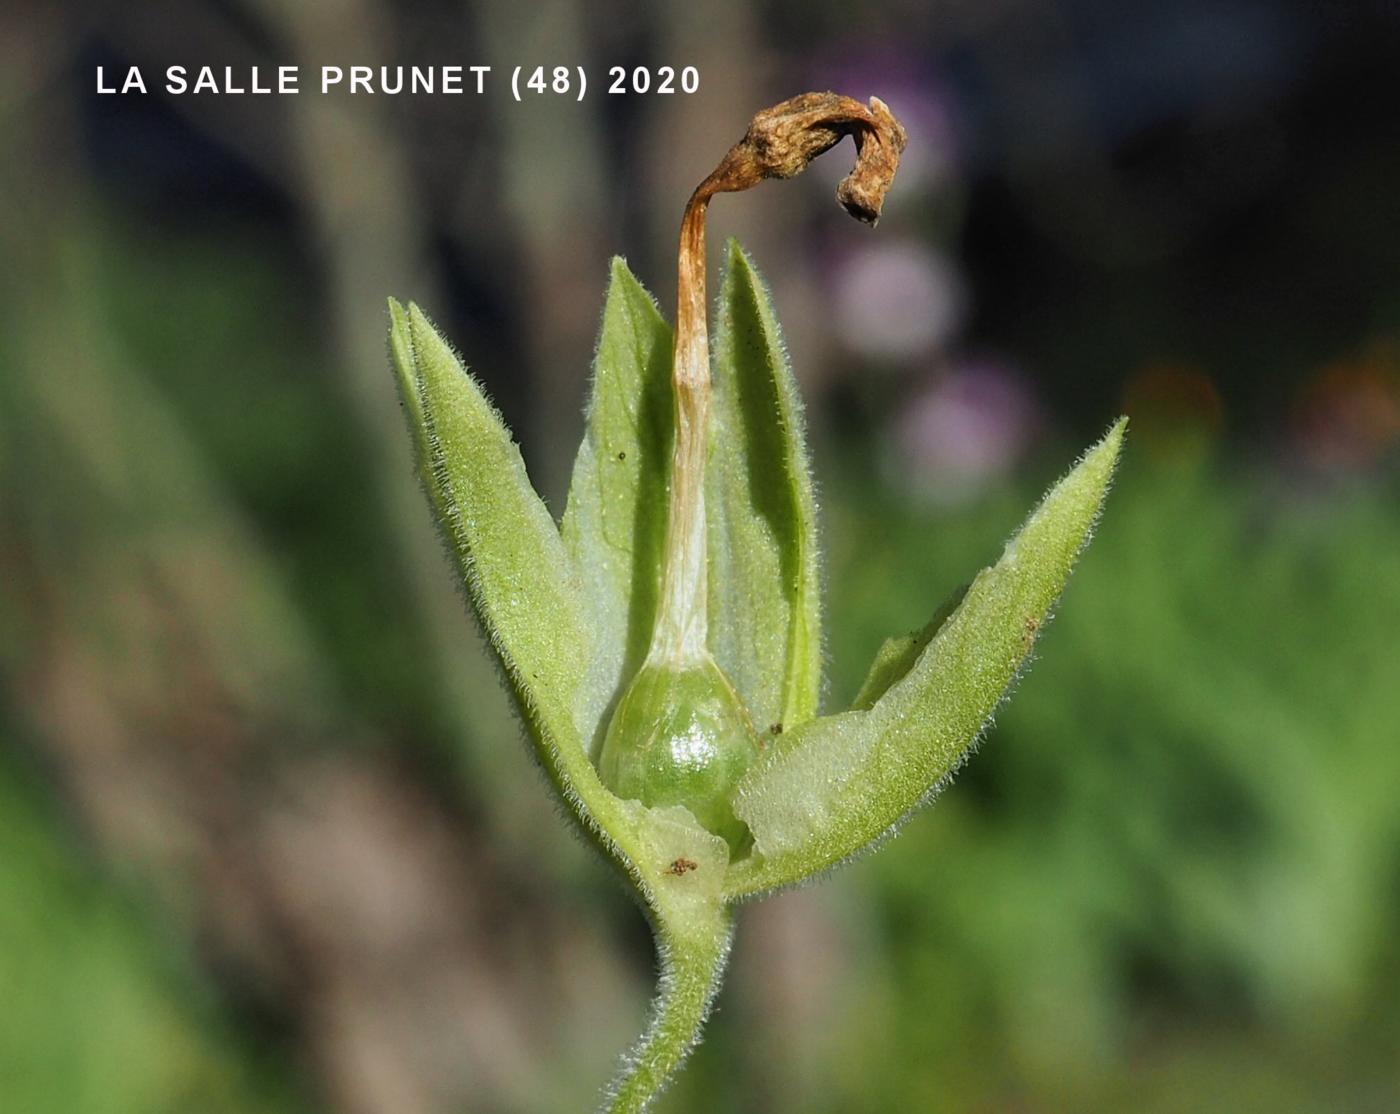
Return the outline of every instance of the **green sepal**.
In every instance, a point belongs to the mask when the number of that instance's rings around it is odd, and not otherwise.
[[[560,533],[575,571],[588,585],[586,600],[597,644],[579,696],[582,720],[593,725],[586,741],[594,757],[601,743],[607,710],[645,655],[655,615],[667,513],[667,486],[673,437],[673,399],[671,383],[672,333],[650,296],[620,258],[614,258],[597,347],[583,440],[576,458]]]
[[[859,691],[852,702],[851,710],[868,710],[896,683],[907,675],[929,643],[955,611],[967,593],[968,585],[963,585],[936,611],[932,619],[919,631],[886,639],[878,650]]]
[[[934,795],[973,746],[993,712],[1029,658],[1034,642],[1091,532],[1112,478],[1126,424],[1124,418],[1054,487],[1006,547],[997,565],[980,572],[951,616],[939,628],[901,677],[897,674],[912,647],[891,646],[879,676],[891,682],[871,705],[813,721],[778,739],[740,782],[734,811],[748,824],[755,842],[755,853],[730,865],[726,893],[735,900],[796,883],[867,850]]]
[[[710,650],[741,696],[760,730],[778,724],[788,731],[816,715],[821,686],[822,649],[817,517],[807,454],[802,404],[767,290],[754,266],[735,240],[728,241],[712,361],[711,446],[706,485],[710,557]]]
[[[506,426],[459,360],[415,304],[406,308],[390,299],[390,348],[425,490],[467,590],[467,596],[514,695],[541,765],[577,819],[606,847],[611,843],[601,831],[611,810],[585,752],[573,708],[592,641],[578,587],[554,522],[528,480],[523,462]]]
[[[586,736],[593,729],[585,687],[596,638],[580,579],[550,514],[530,484],[520,453],[503,421],[445,341],[418,308],[390,301],[390,347],[425,490],[464,581],[470,603],[500,664],[538,758],[555,789],[583,830],[623,868],[658,924],[718,904],[729,849],[723,840],[702,828],[685,808],[648,809],[635,801],[621,801],[602,784],[587,753]]]
[[[420,473],[467,588],[470,601],[510,681],[534,721],[560,745],[579,736],[573,701],[586,669],[593,638],[578,583],[551,515],[532,487],[518,449],[503,421],[459,360],[415,304],[406,310],[391,302],[392,346],[410,423],[420,454]]]

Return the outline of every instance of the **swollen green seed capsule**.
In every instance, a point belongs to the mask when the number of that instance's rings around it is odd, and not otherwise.
[[[749,832],[733,811],[732,798],[735,785],[758,753],[758,742],[745,708],[718,666],[707,657],[703,662],[684,666],[644,664],[619,702],[603,744],[598,768],[604,784],[623,799],[637,799],[649,807],[685,805],[703,827],[727,840],[732,852],[741,848]]]

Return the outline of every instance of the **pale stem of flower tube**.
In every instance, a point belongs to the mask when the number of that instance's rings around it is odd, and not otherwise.
[[[662,585],[657,620],[647,661],[679,668],[701,662],[707,653],[707,557],[704,479],[710,388],[705,269],[705,215],[713,190],[707,181],[693,193],[683,216],[678,256],[678,298],[673,357],[675,432]]]
[[[756,114],[746,134],[692,194],[682,220],[678,256],[678,295],[673,357],[675,436],[660,598],[647,664],[681,668],[698,664],[707,659],[707,553],[704,485],[710,385],[709,352],[706,312],[705,223],[708,203],[716,193],[742,191],[767,178],[790,178],[847,134],[854,138],[858,153],[857,165],[838,187],[837,198],[852,216],[874,225],[906,142],[905,131],[878,97],[866,105],[831,92],[802,94]]]

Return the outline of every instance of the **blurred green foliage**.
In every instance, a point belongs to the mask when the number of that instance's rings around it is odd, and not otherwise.
[[[33,793],[31,783],[6,760],[0,763],[0,1052],[0,1092],[5,1110],[23,1114],[70,1114],[91,1111],[107,1114],[169,1114],[196,1109],[214,1114],[292,1110],[287,1086],[218,1013],[192,966],[187,941],[175,939],[117,887],[98,876]]]

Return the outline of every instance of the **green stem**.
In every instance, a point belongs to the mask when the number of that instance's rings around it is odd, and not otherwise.
[[[723,907],[688,911],[681,932],[659,920],[657,936],[661,962],[659,989],[646,1033],[628,1055],[622,1072],[610,1087],[604,1109],[609,1114],[635,1114],[648,1109],[696,1044],[720,984],[732,934],[732,914]]]

